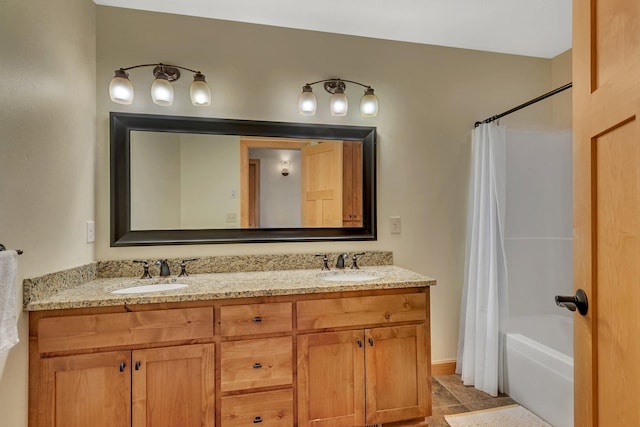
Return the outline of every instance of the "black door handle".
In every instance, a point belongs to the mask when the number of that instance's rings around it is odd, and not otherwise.
[[[555,301],[557,306],[566,308],[571,311],[577,311],[583,316],[587,314],[588,310],[588,301],[586,293],[581,289],[577,289],[575,296],[555,296]]]

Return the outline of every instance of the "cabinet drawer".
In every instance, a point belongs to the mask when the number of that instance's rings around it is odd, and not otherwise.
[[[226,306],[221,307],[220,312],[221,336],[234,336],[260,334],[282,332],[288,332],[292,330],[292,303],[281,303],[249,304],[242,305]]]
[[[276,426],[293,426],[293,394],[291,389],[286,390],[274,391],[260,393],[255,393],[237,396],[223,397],[221,401],[221,421],[222,427],[251,426],[269,427]]]
[[[228,391],[292,384],[292,337],[287,337],[265,339],[223,342],[221,346],[221,388],[223,392]]]
[[[427,299],[425,293],[413,293],[409,294],[387,295],[300,301],[297,304],[297,329],[303,330],[338,327],[359,326],[370,324],[379,324],[397,322],[425,320],[427,315]]]
[[[44,318],[39,321],[38,332],[39,353],[134,345],[148,343],[160,343],[213,337],[213,307],[204,307],[202,308],[174,309],[119,313]]]

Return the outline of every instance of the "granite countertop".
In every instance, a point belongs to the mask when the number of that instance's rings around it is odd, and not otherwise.
[[[174,276],[163,278],[143,279],[128,277],[95,279],[75,287],[29,301],[24,309],[31,311],[110,306],[119,305],[212,300],[217,299],[334,292],[419,287],[428,287],[436,284],[435,279],[392,265],[364,267],[360,270],[324,271],[317,269],[195,274],[185,277]],[[133,294],[113,294],[112,291],[135,286],[157,284],[163,283],[182,283],[190,286],[176,290]],[[376,277],[370,280],[358,281],[354,280],[338,281],[329,281],[322,277],[329,275],[347,275],[366,274]]]

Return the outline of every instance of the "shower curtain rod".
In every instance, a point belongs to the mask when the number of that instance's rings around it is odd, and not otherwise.
[[[484,120],[475,122],[474,127],[478,127],[481,123],[488,123],[492,122],[512,113],[545,99],[572,87],[572,82],[564,85],[540,96],[522,104],[515,107],[507,111],[497,115],[491,117]]]

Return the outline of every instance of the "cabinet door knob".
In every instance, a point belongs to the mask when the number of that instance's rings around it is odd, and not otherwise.
[[[253,368],[256,369],[262,368],[262,367],[261,363],[257,362],[253,364]]]
[[[358,347],[362,348],[362,340],[358,339],[357,338],[357,343]]]
[[[373,338],[369,338],[368,341],[369,345],[372,346],[374,345],[374,341]]]
[[[135,370],[138,371],[140,369],[141,363],[140,361],[136,361],[135,366]]]
[[[262,321],[262,317],[260,316],[256,316],[252,318],[252,322],[257,323],[263,322]]]
[[[261,417],[260,416],[256,416],[253,421],[254,424],[261,423],[263,421]]]
[[[126,368],[126,364],[125,362],[121,362],[119,366],[119,370],[120,372],[124,372],[125,368]]]

